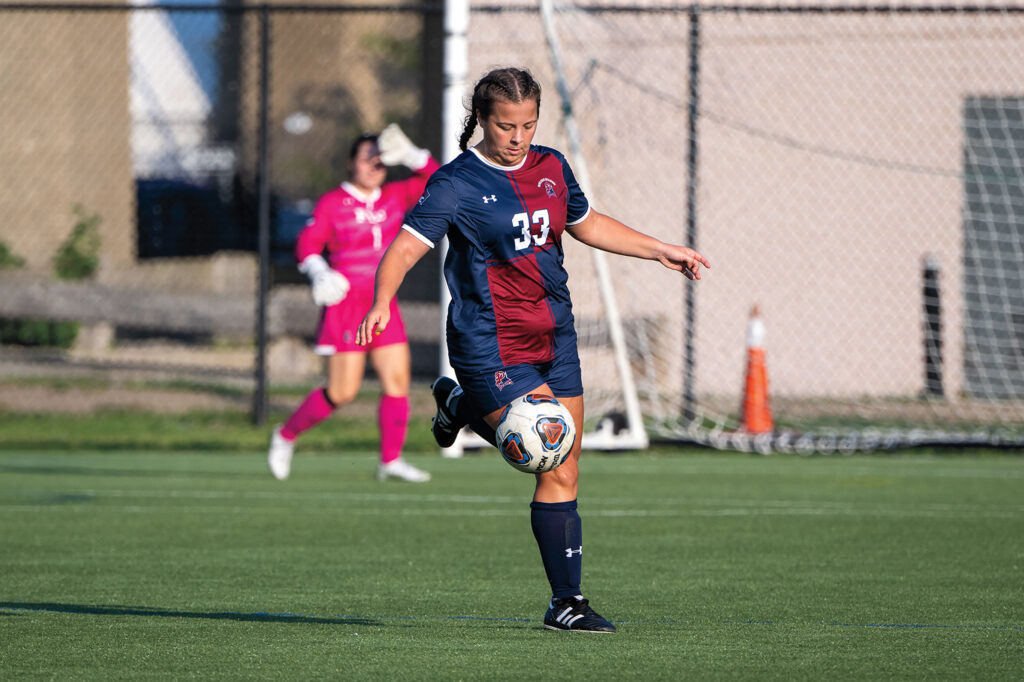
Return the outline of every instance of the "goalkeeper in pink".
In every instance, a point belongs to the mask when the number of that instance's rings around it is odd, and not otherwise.
[[[382,391],[377,415],[381,435],[378,480],[393,478],[415,482],[429,481],[430,474],[407,463],[401,456],[409,420],[410,351],[397,299],[391,302],[392,324],[366,347],[356,344],[356,330],[373,301],[375,271],[383,254],[402,226],[404,215],[418,200],[430,175],[440,166],[427,150],[415,146],[395,123],[377,135],[363,134],[352,143],[349,158],[349,180],[320,198],[311,218],[298,237],[295,251],[300,271],[310,278],[314,302],[323,308],[314,351],[329,358],[327,385],[311,392],[285,423],[274,427],[267,461],[272,474],[281,481],[289,476],[296,438],[357,396],[364,375],[367,355],[380,380]],[[415,173],[407,180],[385,183],[387,166],[403,164]]]

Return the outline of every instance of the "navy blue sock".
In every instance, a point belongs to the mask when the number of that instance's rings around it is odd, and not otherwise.
[[[567,502],[547,503],[535,501],[531,503],[531,523],[554,598],[572,597],[580,594],[582,562],[582,534],[581,519],[577,512],[577,500]]]
[[[496,437],[495,430],[488,425],[480,415],[476,414],[474,407],[469,400],[464,399],[466,394],[464,394],[455,400],[454,411],[456,416],[459,421],[465,424],[482,438],[493,445],[496,445]]]

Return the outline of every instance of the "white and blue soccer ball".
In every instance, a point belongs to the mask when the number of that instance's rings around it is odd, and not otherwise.
[[[554,398],[548,395],[533,393],[517,398],[507,406],[499,419],[496,429],[498,447],[505,461],[518,470],[527,473],[539,473],[555,469],[566,460],[576,439],[576,433],[572,417],[568,409]]]

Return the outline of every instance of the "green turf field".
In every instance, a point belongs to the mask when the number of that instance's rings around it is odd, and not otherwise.
[[[372,451],[298,454],[290,481],[275,482],[266,471],[262,449],[161,452],[4,448],[0,453],[0,679],[306,679],[443,680],[634,679],[867,680],[890,679],[1004,680],[1024,678],[1024,457],[929,455],[805,458],[662,450],[641,455],[584,454],[580,511],[584,522],[584,589],[596,609],[619,626],[617,635],[548,632],[541,628],[547,588],[528,521],[532,479],[481,453],[451,461],[424,452],[409,457],[436,477],[426,485],[376,482]]]

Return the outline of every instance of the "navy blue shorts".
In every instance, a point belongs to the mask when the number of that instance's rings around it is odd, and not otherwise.
[[[571,357],[540,364],[517,364],[486,372],[464,373],[456,369],[455,373],[461,387],[482,416],[489,414],[503,407],[515,399],[532,391],[543,384],[547,384],[556,398],[581,396],[583,392],[580,364],[577,355]]]

